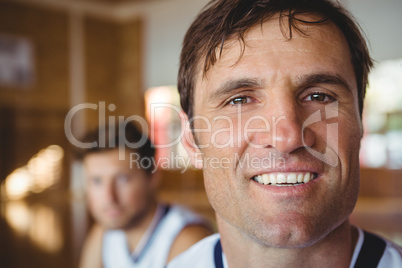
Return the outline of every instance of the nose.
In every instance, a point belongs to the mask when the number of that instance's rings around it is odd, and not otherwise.
[[[104,197],[107,202],[113,204],[117,202],[117,198],[116,189],[115,183],[113,183],[113,180],[105,185],[104,192]]]
[[[270,147],[274,148],[279,152],[285,154],[289,154],[300,148],[311,147],[315,141],[314,133],[308,128],[303,128],[303,113],[300,106],[294,97],[290,96],[281,96],[274,99],[265,105],[263,113],[265,115],[269,118],[269,132],[262,132],[256,133],[254,139],[260,147]]]

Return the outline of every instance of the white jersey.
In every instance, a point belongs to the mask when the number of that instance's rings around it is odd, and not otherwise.
[[[384,268],[402,268],[402,248],[396,245],[391,242],[372,234],[357,228],[359,236],[349,268],[369,268],[373,267]],[[185,268],[189,267],[194,268],[228,268],[228,266],[226,258],[222,251],[219,234],[214,234],[198,242],[189,249],[175,258],[168,264],[167,268]]]
[[[205,224],[205,221],[199,216],[180,206],[167,206],[159,205],[151,224],[133,252],[130,252],[124,231],[120,230],[111,230],[106,232],[103,237],[102,248],[102,257],[103,267],[108,268],[157,268],[165,266],[171,247],[175,239],[182,229],[186,226],[194,224]]]

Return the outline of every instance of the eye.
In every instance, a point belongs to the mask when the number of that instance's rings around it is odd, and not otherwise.
[[[244,96],[239,96],[234,98],[229,101],[229,104],[234,105],[240,105],[250,103],[252,101],[250,97]]]
[[[98,186],[102,185],[102,179],[99,177],[94,177],[91,179],[91,183],[96,186]]]
[[[310,94],[302,100],[306,101],[321,102],[323,103],[330,102],[331,102],[335,100],[333,97],[323,93],[313,93],[311,94]]]
[[[126,174],[119,174],[116,178],[117,183],[122,184],[124,184],[128,182],[129,180],[129,176]]]

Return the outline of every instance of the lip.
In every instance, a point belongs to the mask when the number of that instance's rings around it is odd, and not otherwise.
[[[269,198],[272,198],[273,196],[281,198],[294,198],[306,196],[310,192],[314,191],[314,190],[320,182],[322,178],[322,174],[317,174],[316,178],[308,182],[292,186],[285,186],[265,185],[257,182],[252,179],[250,179],[251,186],[258,191],[263,191],[264,195],[274,195]],[[295,172],[304,172],[302,171],[292,171]],[[275,171],[278,172],[286,172],[284,171]],[[260,174],[265,174],[264,172]],[[307,171],[310,172],[312,171]]]
[[[323,172],[324,171],[320,168],[311,166],[308,166],[304,164],[298,164],[297,166],[291,167],[292,166],[282,169],[270,169],[257,172],[248,177],[251,181],[253,177],[265,174],[276,173],[307,173],[307,172],[316,174],[318,178]]]
[[[105,214],[107,217],[114,218],[118,217],[121,213],[120,209],[114,208],[113,209],[109,209],[105,211]]]
[[[288,158],[286,165],[286,167],[281,168],[277,167],[265,169],[261,169],[250,172],[250,176],[247,176],[251,179],[256,176],[273,173],[302,173],[302,172],[306,173],[308,172],[317,174],[317,178],[318,177],[324,172],[324,167],[321,165],[315,162],[311,163],[303,161],[304,162],[298,161],[292,161]]]

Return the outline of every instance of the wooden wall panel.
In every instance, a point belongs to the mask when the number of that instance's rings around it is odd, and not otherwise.
[[[64,134],[64,118],[71,106],[70,77],[70,36],[71,32],[70,11],[64,11],[22,3],[16,3],[0,1],[0,34],[24,38],[33,44],[34,70],[34,79],[32,85],[27,87],[9,86],[0,85],[0,129],[2,130],[0,147],[0,170],[1,180],[14,169],[25,164],[27,160],[41,149],[51,144],[61,145],[68,152],[70,146]],[[117,111],[106,115],[125,116],[136,114],[143,116],[144,112],[142,82],[142,66],[141,51],[142,25],[140,19],[134,19],[130,21],[115,21],[105,18],[91,17],[86,14],[82,14],[82,21],[84,56],[83,63],[85,67],[83,101],[97,104],[101,101],[105,101],[107,105],[111,103],[115,104]],[[88,109],[84,111],[86,118],[84,129],[81,133],[99,125],[99,111],[93,111]],[[67,162],[64,169],[69,170],[70,166]],[[71,157],[67,152],[66,157]],[[67,182],[70,178],[64,178]]]
[[[112,112],[106,109],[106,116],[124,116],[125,118],[132,115],[137,115],[144,116],[144,103],[142,86],[141,31],[141,22],[137,20],[123,23],[106,21],[95,18],[87,17],[85,23],[86,85],[86,102],[98,104],[102,100],[106,103],[106,108],[110,104],[116,104],[116,110]],[[99,121],[98,111],[93,111],[87,110],[87,125],[91,128],[95,127]]]
[[[35,7],[29,7],[21,4],[8,2],[0,2],[0,34],[13,37],[23,38],[29,41],[33,46],[34,76],[33,83],[26,87],[0,85],[0,123],[2,143],[2,147],[0,152],[2,161],[0,168],[2,181],[13,170],[26,164],[28,160],[40,150],[52,144],[58,144],[66,149],[68,146],[64,134],[64,117],[69,107],[69,45],[68,41],[69,25],[68,17],[66,12],[42,9]],[[66,166],[65,171],[69,170]]]
[[[67,109],[69,104],[69,90],[68,53],[69,49],[68,42],[68,17],[66,12],[56,11],[50,11],[33,7],[27,7],[21,4],[6,2],[0,2],[0,34],[4,34],[12,36],[25,38],[31,42],[33,46],[34,60],[34,80],[32,85],[25,88],[0,85],[0,105],[12,107],[58,109],[62,108]]]
[[[381,197],[402,197],[402,170],[394,170],[382,168],[361,168],[361,177],[360,196]]]

